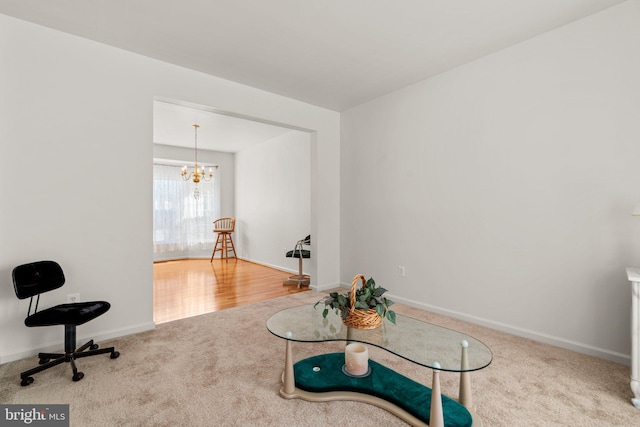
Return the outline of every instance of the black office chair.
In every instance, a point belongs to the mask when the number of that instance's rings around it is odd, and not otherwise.
[[[115,360],[120,354],[112,347],[100,349],[98,345],[91,340],[80,347],[76,349],[76,327],[85,323],[103,314],[109,310],[111,305],[107,302],[98,301],[61,304],[38,312],[38,305],[41,293],[47,292],[61,287],[65,282],[65,277],[59,264],[53,261],[40,261],[18,266],[13,269],[12,275],[15,293],[19,299],[31,298],[25,325],[29,327],[64,325],[65,329],[65,353],[38,353],[40,366],[21,373],[21,385],[26,386],[35,381],[31,375],[68,361],[71,365],[73,372],[73,381],[78,381],[85,377],[83,373],[78,371],[74,359],[101,354],[111,353],[110,358]],[[34,312],[31,311],[34,296],[37,295]]]
[[[310,276],[303,274],[302,264],[302,260],[310,258],[310,250],[303,249],[303,246],[307,246],[311,244],[310,234],[303,239],[297,242],[294,249],[286,253],[286,257],[291,257],[299,259],[299,274],[291,276],[287,279],[283,281],[283,285],[297,285],[298,288],[303,285],[308,286],[310,283]]]

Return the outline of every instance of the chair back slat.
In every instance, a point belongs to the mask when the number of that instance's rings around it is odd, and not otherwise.
[[[16,296],[20,299],[24,299],[59,288],[65,283],[65,276],[59,264],[53,261],[39,261],[18,266],[13,269],[12,276]]]
[[[213,222],[214,228],[213,232],[233,232],[235,227],[235,218],[219,218]]]

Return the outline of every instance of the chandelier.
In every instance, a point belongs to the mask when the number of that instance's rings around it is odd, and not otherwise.
[[[213,174],[213,169],[209,168],[208,174],[205,173],[205,167],[203,166],[200,168],[198,164],[197,137],[198,124],[194,124],[195,140],[195,163],[193,167],[193,171],[189,171],[188,166],[183,166],[181,174],[184,181],[188,181],[192,180],[195,185],[194,194],[194,198],[198,200],[200,193],[198,187],[198,183],[201,181],[211,181]]]

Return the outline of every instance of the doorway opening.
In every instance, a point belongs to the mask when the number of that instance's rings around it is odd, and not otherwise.
[[[297,261],[284,256],[294,243],[312,232],[311,191],[311,133],[307,131],[219,112],[214,109],[174,100],[156,99],[154,103],[154,161],[179,163],[193,161],[194,151],[193,124],[198,124],[198,161],[219,166],[214,172],[219,190],[219,205],[217,217],[236,217],[236,229],[233,237],[239,264],[232,267],[209,261],[213,247],[212,242],[202,242],[204,246],[209,245],[208,254],[201,254],[173,266],[178,271],[172,279],[163,279],[156,284],[156,270],[170,270],[169,265],[154,265],[154,300],[162,300],[161,305],[166,307],[168,301],[175,301],[175,308],[162,308],[168,312],[190,313],[203,307],[215,308],[225,306],[221,301],[214,301],[215,297],[233,299],[233,295],[220,297],[219,286],[230,290],[229,282],[249,265],[266,268],[272,271],[257,273],[253,267],[249,276],[257,279],[263,275],[283,278],[269,283],[273,290],[260,290],[266,294],[280,296],[283,290],[282,281],[292,273],[297,273]],[[316,267],[312,258],[305,266],[312,275]],[[153,315],[157,322],[169,317],[175,321],[175,315]],[[211,292],[194,283],[206,279]],[[212,217],[207,221],[210,226],[216,218]],[[287,286],[285,294],[291,292]]]

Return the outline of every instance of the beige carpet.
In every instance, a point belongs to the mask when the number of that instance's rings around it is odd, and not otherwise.
[[[77,361],[86,378],[79,382],[72,383],[69,365],[62,365],[36,375],[34,383],[26,388],[19,385],[19,373],[37,363],[36,357],[0,365],[0,403],[69,403],[71,426],[368,426],[401,426],[406,424],[378,407],[356,402],[313,403],[300,400],[284,400],[278,394],[284,359],[285,342],[266,331],[265,322],[270,315],[284,308],[317,301],[326,293],[305,292],[268,301],[159,325],[155,330],[102,343],[103,347],[113,343],[122,356],[114,361],[103,355]],[[489,367],[472,375],[473,398],[485,426],[640,426],[640,411],[631,406],[628,367],[396,304],[394,308],[397,312],[467,333],[485,342],[494,352],[494,361]],[[430,384],[432,372],[371,346],[370,357],[424,384]],[[294,360],[329,351],[341,351],[343,343],[312,344],[293,343]],[[457,398],[458,375],[444,372],[441,376],[443,392]]]

